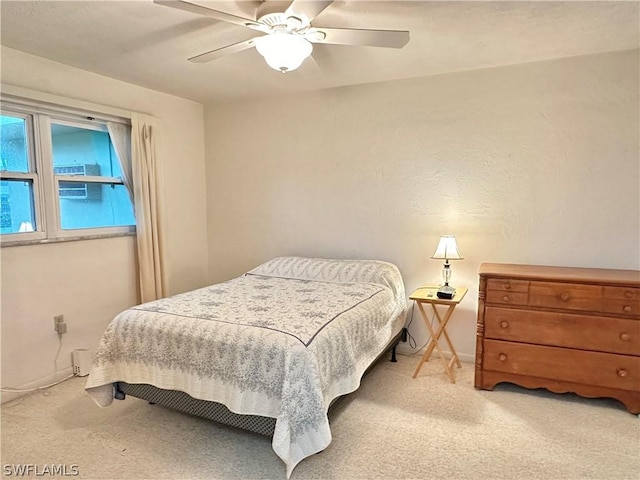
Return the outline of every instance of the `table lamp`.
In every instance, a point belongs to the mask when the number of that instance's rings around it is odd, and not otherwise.
[[[444,285],[440,287],[437,293],[438,298],[447,299],[452,299],[455,294],[455,289],[449,285],[449,283],[451,276],[451,268],[448,260],[459,260],[463,259],[457,247],[455,236],[451,235],[445,235],[440,237],[439,243],[435,252],[431,258],[436,259],[443,259],[445,260],[442,273],[444,282]]]

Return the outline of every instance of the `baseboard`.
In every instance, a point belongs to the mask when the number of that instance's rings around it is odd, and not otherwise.
[[[402,355],[408,356],[415,355],[416,357],[420,357],[424,355],[426,348],[423,348],[418,351],[409,347],[408,343],[401,342],[396,348],[396,353]],[[475,354],[470,354],[462,353],[458,352],[458,357],[461,362],[468,363],[475,363]],[[443,351],[446,358],[451,358],[451,352],[447,351]],[[432,354],[437,357],[437,353]]]
[[[12,385],[9,387],[23,390],[37,389],[40,387],[46,386],[64,379],[72,375],[73,371],[72,366],[58,370],[54,376],[50,375],[21,385]],[[4,404],[5,403],[15,399],[29,394],[34,392],[20,392],[0,391],[1,398],[0,403]],[[2,388],[9,388],[7,385],[7,387],[3,386]]]

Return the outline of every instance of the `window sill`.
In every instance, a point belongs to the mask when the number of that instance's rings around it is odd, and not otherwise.
[[[50,239],[24,240],[20,240],[2,241],[0,238],[0,247],[3,248],[19,246],[46,244],[77,241],[122,237],[129,236],[136,236],[135,230],[130,232],[110,233],[102,234],[80,235],[76,236],[62,237]]]

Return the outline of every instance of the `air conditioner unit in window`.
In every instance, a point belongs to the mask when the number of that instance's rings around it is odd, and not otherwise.
[[[100,200],[101,184],[93,183],[84,183],[65,181],[60,181],[58,185],[59,199],[86,200],[95,201]],[[73,164],[69,165],[54,166],[54,174],[59,175],[86,176],[100,175],[100,166],[97,164]]]

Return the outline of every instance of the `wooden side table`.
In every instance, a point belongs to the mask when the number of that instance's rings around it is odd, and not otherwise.
[[[458,368],[461,368],[461,363],[446,330],[446,326],[455,308],[462,300],[467,293],[468,289],[464,287],[456,287],[456,292],[452,299],[439,299],[436,294],[439,287],[435,286],[417,288],[408,298],[415,301],[430,334],[430,338],[426,350],[417,367],[412,378],[416,378],[425,362],[427,362],[435,349],[439,354],[451,383],[455,383],[455,379],[453,366],[454,362]],[[437,327],[435,331],[424,308],[424,304],[430,304],[438,322]],[[448,363],[444,356],[439,340],[443,334],[451,353],[451,358]],[[438,305],[443,305],[448,307],[443,316],[441,316],[437,308]]]

